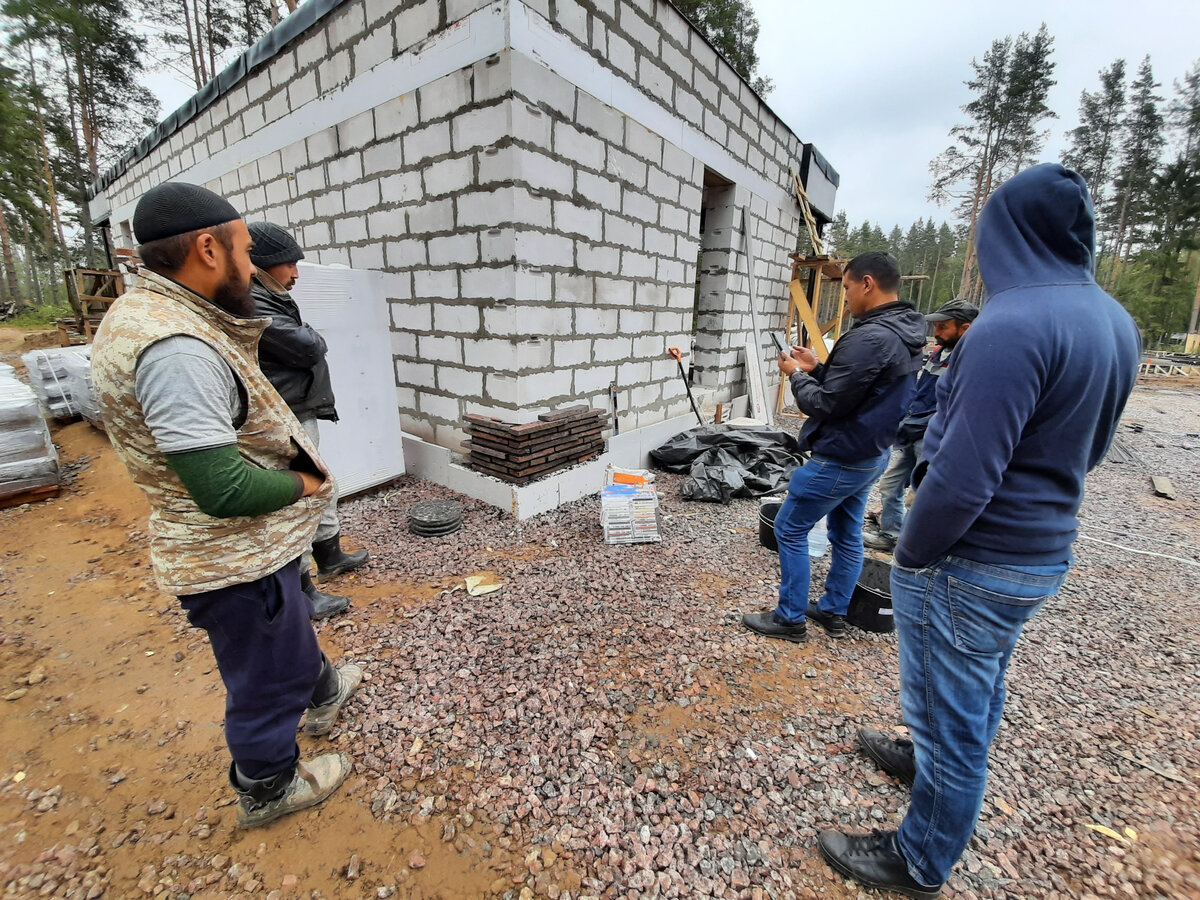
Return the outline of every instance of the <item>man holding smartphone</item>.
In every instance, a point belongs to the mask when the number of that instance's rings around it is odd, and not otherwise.
[[[926,321],[910,304],[898,300],[900,273],[895,260],[884,252],[868,252],[848,262],[843,277],[847,304],[856,323],[835,345],[824,365],[805,347],[778,354],[779,371],[788,379],[799,409],[809,417],[798,436],[802,447],[812,452],[811,459],[793,474],[785,501],[774,523],[783,575],[776,609],[743,615],[743,624],[752,631],[770,637],[797,642],[807,639],[807,618],[815,620],[833,638],[846,636],[845,615],[863,564],[862,523],[870,487],[883,471],[900,422],[911,400],[925,342]],[[809,603],[810,569],[807,534],[822,517],[827,519],[832,561],[820,603]]]

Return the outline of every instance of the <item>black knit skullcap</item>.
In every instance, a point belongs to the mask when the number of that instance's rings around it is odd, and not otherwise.
[[[254,222],[247,226],[254,244],[249,254],[251,261],[257,268],[268,269],[277,265],[296,262],[304,258],[301,248],[291,235],[281,227],[267,222]]]
[[[181,182],[172,182],[158,185],[146,192],[138,201],[133,218],[133,234],[140,245],[236,220],[242,217],[229,202],[206,188]]]

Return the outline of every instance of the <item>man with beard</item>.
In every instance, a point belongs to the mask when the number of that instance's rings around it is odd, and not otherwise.
[[[936,394],[938,380],[947,370],[954,347],[967,331],[979,312],[978,307],[968,301],[955,298],[924,317],[934,325],[934,336],[939,346],[926,362],[919,374],[914,398],[899,428],[892,458],[880,481],[881,511],[876,521],[878,528],[877,534],[863,536],[864,547],[889,552],[895,547],[904,519],[904,493],[910,482],[913,471],[921,458],[924,435],[937,406]]]
[[[250,290],[258,315],[272,319],[259,343],[259,363],[262,371],[301,422],[314,446],[319,448],[318,420],[338,421],[323,336],[303,321],[298,306],[288,293],[298,279],[298,262],[305,254],[287,231],[271,223],[257,222],[247,225],[253,244],[249,257],[256,268]],[[331,497],[315,534],[311,551],[323,579],[364,566],[369,555],[366,549],[347,554],[341,550],[337,485],[333,480]],[[302,588],[313,603],[312,618],[324,618],[345,611],[350,599],[321,591],[312,583],[307,556],[301,563]]]
[[[299,559],[308,546],[332,489],[329,473],[306,432],[258,368],[255,349],[267,321],[252,318],[250,236],[236,209],[204,187],[170,182],[151,189],[137,203],[132,224],[143,262],[138,285],[113,304],[96,335],[91,371],[102,418],[115,450],[150,501],[151,563],[162,591],[178,595],[191,623],[207,632],[226,691],[225,735],[232,759],[228,777],[239,797],[238,823],[259,826],[323,801],[342,783],[351,765],[346,755],[331,752],[301,764],[295,737],[302,715],[306,734],[325,735],[362,678],[362,669],[349,663],[335,669],[321,651],[309,620],[309,601],[300,588]]]

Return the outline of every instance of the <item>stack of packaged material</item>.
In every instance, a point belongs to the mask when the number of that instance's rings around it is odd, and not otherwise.
[[[68,370],[71,364],[77,364],[82,355],[85,359],[84,366],[90,366],[90,346],[29,351],[20,357],[26,367],[31,386],[49,415],[56,419],[71,418],[80,414],[80,410],[71,393],[68,378]]]
[[[68,348],[71,351],[62,355],[62,366],[66,371],[65,383],[70,401],[76,412],[98,427],[102,427],[99,414],[98,404],[91,378],[91,345]]]
[[[0,371],[0,499],[37,489],[57,488],[60,480],[58,458],[37,398],[32,390],[17,379],[11,367],[5,365]]]
[[[654,489],[651,475],[643,470],[623,470],[610,465],[606,471],[606,482],[601,494],[601,521],[605,542],[609,544],[625,544],[661,541],[658,494]]]

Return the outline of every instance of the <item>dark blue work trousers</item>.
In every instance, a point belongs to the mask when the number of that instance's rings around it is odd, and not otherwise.
[[[310,603],[300,586],[298,559],[272,574],[250,582],[179,598],[191,624],[207,632],[226,692],[225,738],[237,770],[248,779],[264,779],[293,769],[300,755],[296,737],[300,719],[324,680],[322,676],[328,665],[321,651],[310,620]]]

